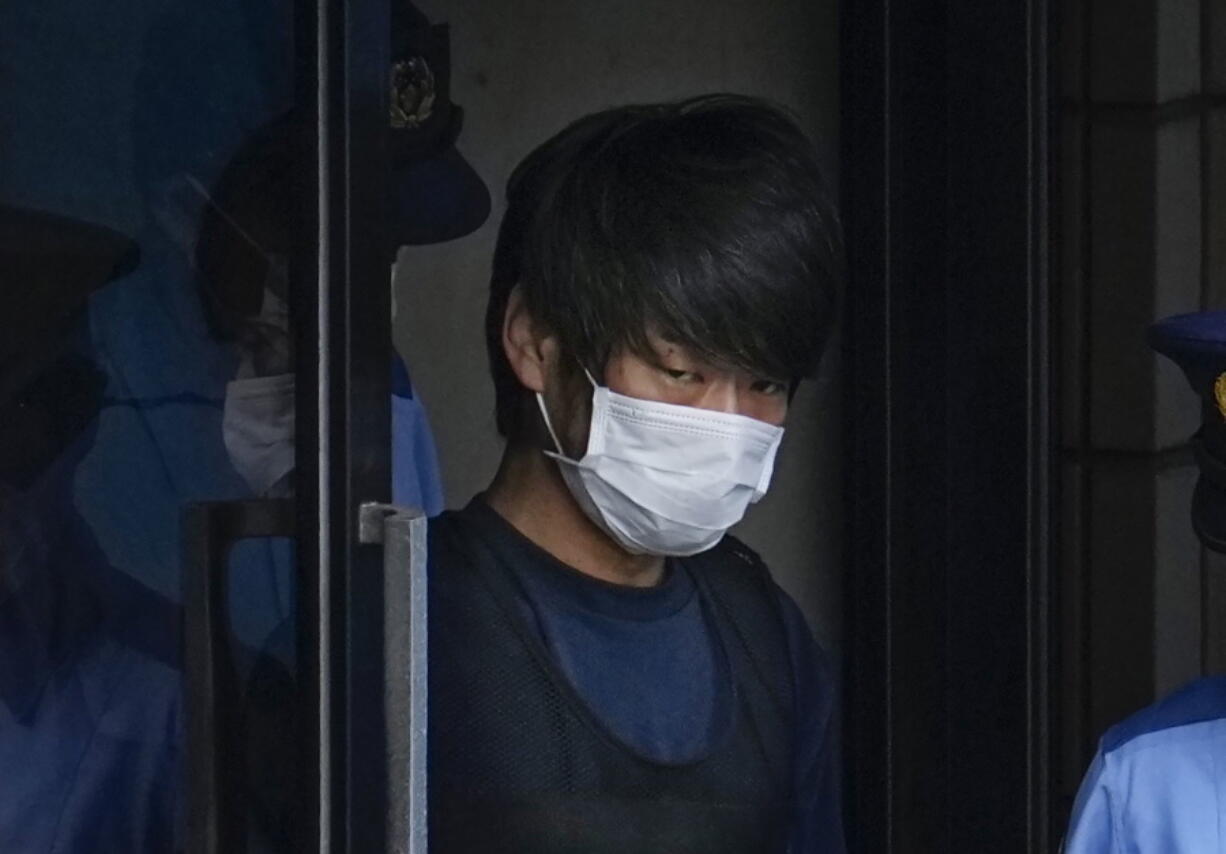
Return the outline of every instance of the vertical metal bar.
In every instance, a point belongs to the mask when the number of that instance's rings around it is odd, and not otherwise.
[[[188,727],[188,851],[192,854],[225,854],[244,849],[248,814],[242,797],[247,780],[244,766],[245,734],[238,681],[229,642],[228,595],[229,557],[233,544],[240,539],[294,536],[295,511],[292,500],[272,499],[189,504],[183,515],[183,566],[186,692]]]
[[[210,588],[213,566],[219,562],[214,552],[217,544],[210,534],[209,516],[203,509],[196,507],[185,510],[182,524],[184,556],[183,560],[184,618],[187,727],[188,787],[187,846],[188,854],[220,854],[221,794],[218,766],[216,704],[219,689],[216,684],[215,599]]]
[[[388,851],[397,854],[427,854],[426,827],[427,627],[427,521],[421,511],[401,509],[386,518],[384,525],[385,691],[384,695],[388,758]]]
[[[318,0],[319,81],[318,104],[319,239],[317,297],[313,304],[315,341],[304,342],[303,353],[315,357],[313,520],[307,522],[317,534],[312,555],[318,566],[318,660],[320,852],[376,854],[387,845],[386,732],[382,702],[384,663],[382,558],[378,549],[359,544],[359,500],[384,501],[390,497],[390,324],[385,199],[389,0]]]
[[[328,854],[334,850],[332,845],[337,817],[343,815],[343,800],[334,802],[333,764],[344,757],[343,742],[333,737],[335,726],[333,696],[344,673],[333,670],[338,663],[332,653],[334,642],[332,572],[332,530],[331,519],[333,440],[331,375],[337,355],[332,342],[332,283],[339,277],[343,282],[344,244],[343,208],[338,205],[337,175],[332,162],[337,159],[336,102],[338,94],[343,103],[343,71],[335,61],[338,40],[343,42],[343,3],[333,0],[317,0],[318,87],[317,92],[318,145],[317,150],[318,195],[318,273],[315,308],[317,357],[315,422],[317,426],[315,471],[317,476],[315,513],[317,537],[315,559],[317,567],[317,630],[318,774],[319,853]],[[343,239],[336,240],[338,229]]]
[[[333,461],[335,494],[332,505],[334,584],[343,584],[345,590],[332,592],[342,626],[334,628],[334,650],[344,653],[344,698],[334,694],[334,703],[345,702],[344,720],[335,729],[345,740],[345,851],[373,854],[387,849],[389,819],[387,726],[383,702],[386,647],[384,633],[384,555],[379,548],[361,544],[358,528],[360,502],[387,502],[391,496],[391,344],[387,201],[390,26],[390,0],[345,0],[343,18],[334,28],[343,34],[344,114],[336,123],[338,145],[343,141],[345,240],[344,280],[338,278],[333,321],[333,411],[335,420]]]
[[[1212,200],[1211,191],[1211,113],[1210,109],[1212,40],[1210,0],[1201,0],[1199,7],[1199,47],[1200,55],[1198,153],[1199,158],[1200,210],[1200,310],[1210,310],[1213,306],[1213,291],[1211,277],[1211,246],[1215,243],[1211,227]],[[1210,653],[1213,632],[1211,586],[1213,582],[1208,551],[1202,547],[1199,555],[1200,615],[1200,673],[1205,676],[1211,673]]]
[[[892,357],[889,283],[893,276],[890,170],[890,103],[892,7],[888,0],[871,4],[846,0],[840,4],[840,56],[842,173],[840,182],[850,275],[844,321],[845,429],[851,460],[844,473],[849,508],[846,521],[847,577],[847,650],[844,673],[847,703],[844,727],[847,748],[844,773],[849,851],[892,852],[894,776],[893,707],[894,635],[891,532],[894,520],[890,489],[893,458],[890,399]]]
[[[1058,613],[1053,602],[1055,553],[1053,517],[1060,511],[1056,485],[1060,482],[1056,453],[1053,324],[1058,321],[1052,309],[1051,213],[1053,202],[1051,157],[1060,148],[1054,143],[1052,115],[1055,102],[1051,95],[1055,68],[1049,46],[1052,41],[1054,9],[1044,0],[1030,0],[1027,41],[1029,137],[1028,286],[1029,319],[1028,444],[1027,596],[1028,710],[1027,824],[1030,854],[1045,854],[1053,848],[1053,681],[1059,674],[1053,663],[1053,613]]]
[[[292,837],[302,852],[327,850],[318,846],[324,805],[320,799],[321,729],[320,716],[320,617],[317,506],[318,373],[316,293],[325,258],[318,221],[322,194],[319,145],[320,105],[323,99],[323,46],[319,38],[324,4],[318,0],[294,0],[294,103],[303,118],[294,128],[303,148],[299,168],[304,181],[295,189],[297,216],[289,265],[289,302],[294,340],[296,385],[295,392],[295,487],[298,503],[293,526],[297,534],[295,599],[294,606],[296,665],[293,717],[299,722],[294,737],[299,766],[295,783]]]
[[[1090,437],[1095,396],[1083,392],[1079,417],[1080,429],[1075,441],[1078,456],[1083,463],[1078,470],[1078,523],[1080,540],[1077,557],[1076,595],[1078,603],[1078,632],[1072,654],[1078,657],[1080,672],[1080,696],[1076,711],[1078,736],[1075,743],[1080,755],[1077,765],[1082,769],[1090,762],[1090,747],[1098,735],[1093,730],[1093,638],[1094,543],[1095,469],[1098,460]],[[1081,0],[1080,23],[1081,42],[1075,46],[1081,58],[1079,73],[1080,86],[1077,96],[1079,106],[1078,121],[1080,125],[1078,206],[1079,218],[1075,226],[1079,230],[1081,282],[1078,310],[1081,320],[1078,360],[1078,386],[1084,390],[1092,389],[1093,376],[1091,355],[1095,351],[1093,318],[1096,308],[1092,283],[1096,274],[1094,263],[1096,237],[1093,229],[1094,185],[1092,178],[1093,137],[1091,81],[1096,57],[1094,31],[1098,18],[1091,0]]]

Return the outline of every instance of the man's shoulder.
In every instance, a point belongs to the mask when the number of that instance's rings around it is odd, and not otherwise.
[[[798,605],[786,590],[776,582],[766,562],[757,551],[735,536],[728,533],[710,553],[714,559],[713,564],[723,569],[727,575],[755,585],[770,602],[788,632],[790,645],[802,644],[816,646],[807,621]]]
[[[461,509],[444,511],[428,519],[426,548],[428,589],[432,609],[448,601],[462,610],[469,609],[475,597],[482,602],[491,591],[491,585],[502,590],[503,573],[497,569],[507,558],[497,532],[489,531],[489,519],[484,519],[470,506]]]
[[[1218,722],[1226,720],[1226,675],[1196,679],[1163,699],[1137,712],[1111,728],[1102,738],[1102,753],[1118,755],[1148,748],[1159,744],[1166,745],[1189,738],[1196,740],[1213,730],[1221,738],[1226,732]]]
[[[744,564],[752,567],[764,573],[768,572],[765,562],[759,553],[742,540],[731,534],[726,534],[712,550],[713,552],[722,553],[734,558]]]
[[[440,512],[427,518],[427,528],[428,536],[431,540],[439,533],[447,530],[455,525],[455,518],[459,511],[452,509],[445,509]]]
[[[448,509],[427,519],[427,545],[431,565],[437,560],[452,561],[459,560],[457,545],[466,538],[471,538],[472,534],[470,527],[465,521],[465,510]]]
[[[741,540],[727,533],[715,546],[706,551],[685,560],[709,582],[723,589],[738,588],[743,592],[751,590],[775,599],[777,587],[764,560],[760,554]]]
[[[830,693],[834,680],[834,673],[825,650],[816,640],[807,620],[797,603],[773,578],[766,562],[756,550],[729,533],[709,552],[702,568],[708,581],[714,578],[723,591],[734,589],[760,603],[760,616],[769,615],[790,666],[796,686],[804,694],[813,689],[823,695]]]

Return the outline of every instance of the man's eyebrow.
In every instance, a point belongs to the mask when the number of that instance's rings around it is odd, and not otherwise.
[[[713,371],[730,372],[738,372],[757,376],[757,372],[738,367],[733,360],[723,359],[705,354],[699,349],[687,343],[666,337],[659,333],[654,333],[645,340],[651,351],[647,356],[653,356],[659,367],[663,367],[659,362],[671,355],[676,355],[692,363],[699,368]],[[760,378],[778,381],[764,375]]]
[[[658,350],[661,348],[678,350],[682,355],[695,355],[695,349],[684,341],[668,337],[657,332],[648,334],[646,341],[654,349]]]
[[[678,357],[687,361],[703,367],[712,367],[709,362],[698,354],[692,349],[678,342],[664,341],[660,347],[653,345],[652,349],[655,353],[656,359],[661,361],[670,357]]]

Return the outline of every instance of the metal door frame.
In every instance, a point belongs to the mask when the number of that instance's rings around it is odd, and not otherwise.
[[[306,722],[302,756],[318,774],[303,774],[301,800],[308,839],[318,838],[320,853],[385,851],[388,815],[387,750],[383,694],[383,563],[381,546],[359,542],[360,505],[390,500],[390,290],[384,231],[385,183],[388,172],[387,136],[390,0],[317,0],[299,7],[299,104],[312,104],[318,130],[313,151],[319,178],[316,197],[302,200],[302,210],[315,216],[319,228],[305,231],[292,273],[304,296],[293,306],[298,334],[298,509],[300,589],[299,654],[302,692],[298,707]]]

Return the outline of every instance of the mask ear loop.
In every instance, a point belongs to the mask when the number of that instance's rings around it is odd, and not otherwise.
[[[540,392],[536,392],[535,397],[546,427],[553,442],[557,450],[558,455],[564,457],[565,453],[552,426],[544,401],[543,396]]]
[[[557,451],[558,456],[565,459],[565,453],[551,423],[544,401],[542,393],[536,392],[535,397],[544,422]],[[589,371],[580,361],[579,365],[594,389],[600,388]]]

